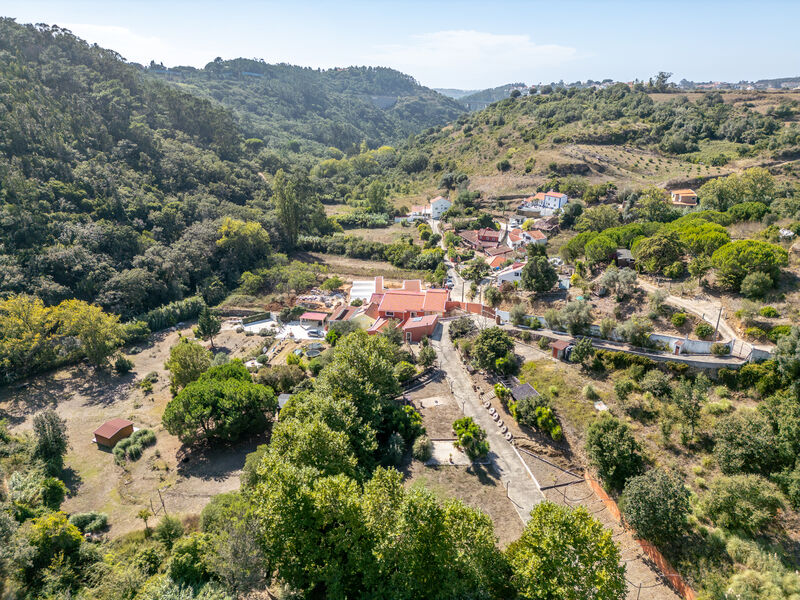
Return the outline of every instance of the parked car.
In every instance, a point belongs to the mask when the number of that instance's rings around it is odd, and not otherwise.
[[[324,333],[319,329],[309,329],[308,332],[308,336],[311,337],[316,338],[320,338],[324,337]]]

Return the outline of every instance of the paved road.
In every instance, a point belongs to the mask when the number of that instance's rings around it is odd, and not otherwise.
[[[477,394],[472,388],[472,378],[466,370],[449,338],[449,322],[443,324],[443,329],[441,337],[432,341],[440,360],[440,366],[445,373],[453,394],[466,416],[470,416],[486,431],[490,447],[489,457],[502,480],[508,487],[509,496],[523,522],[527,523],[530,518],[530,512],[534,506],[545,499],[533,475],[516,449],[501,434],[498,426],[481,403]]]

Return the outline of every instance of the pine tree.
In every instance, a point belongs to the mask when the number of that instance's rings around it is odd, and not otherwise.
[[[212,348],[214,347],[213,337],[218,334],[221,328],[221,322],[219,318],[211,312],[208,306],[204,306],[199,315],[198,320],[197,335],[203,339],[210,339]]]

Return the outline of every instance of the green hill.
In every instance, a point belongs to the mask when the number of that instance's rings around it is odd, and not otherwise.
[[[271,64],[242,58],[228,61],[216,60],[199,69],[180,67],[168,70],[153,64],[145,70],[151,77],[164,79],[187,91],[215,100],[232,109],[246,137],[262,138],[268,147],[278,148],[299,143],[301,150],[322,154],[328,146],[351,152],[364,140],[372,147],[400,141],[427,128],[451,121],[464,111],[463,107],[456,101],[418,84],[409,76],[388,68],[359,67],[319,70],[284,64]]]
[[[104,307],[127,316],[190,295],[217,273],[232,273],[225,284],[234,284],[242,265],[230,264],[217,245],[220,218],[227,216],[259,221],[280,242],[280,233],[267,203],[268,188],[258,173],[261,167],[246,152],[237,125],[230,112],[217,104],[146,77],[137,68],[122,61],[116,53],[90,45],[58,27],[20,25],[9,19],[0,19],[0,294],[29,292],[52,304],[71,297],[100,302]]]

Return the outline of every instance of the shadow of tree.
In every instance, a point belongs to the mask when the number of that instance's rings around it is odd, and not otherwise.
[[[259,445],[269,443],[269,431],[265,431],[238,442],[231,444],[204,445],[196,447],[182,446],[178,453],[178,474],[184,477],[197,477],[205,480],[222,481],[228,478],[230,474],[243,468],[247,455],[255,451]]]

